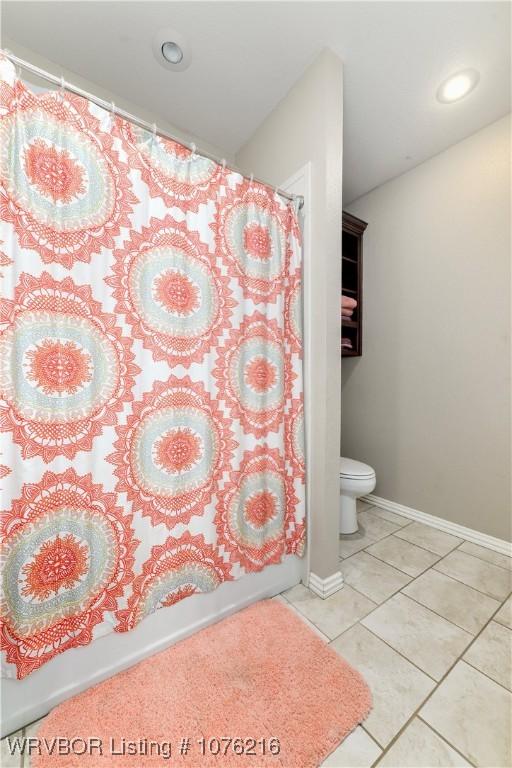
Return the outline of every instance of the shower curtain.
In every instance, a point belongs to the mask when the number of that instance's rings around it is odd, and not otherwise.
[[[18,79],[10,61],[0,57],[0,267],[2,287],[0,318],[0,413],[2,481],[2,550],[1,643],[4,675],[22,678],[68,648],[81,646],[110,631],[127,632],[154,610],[279,562],[285,554],[304,552],[305,528],[301,312],[301,238],[295,210],[270,189],[123,120],[84,99],[61,91],[34,94]]]

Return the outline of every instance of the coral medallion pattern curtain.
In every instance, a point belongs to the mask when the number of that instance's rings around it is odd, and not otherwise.
[[[0,266],[2,289],[0,320],[0,401],[2,544],[1,642],[4,675],[22,678],[67,649],[84,645],[109,631],[126,632],[153,611],[279,561],[287,553],[302,554],[305,539],[301,311],[301,245],[295,210],[270,190],[168,141],[157,137],[76,96],[59,92],[32,93],[17,77],[10,61],[0,56]]]

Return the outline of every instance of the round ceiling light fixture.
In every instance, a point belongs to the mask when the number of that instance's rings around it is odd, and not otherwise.
[[[165,28],[157,32],[154,37],[152,43],[153,54],[160,65],[170,70],[177,71],[184,71],[190,64],[191,58],[188,46],[182,35],[170,28]]]
[[[479,82],[480,76],[477,70],[473,69],[468,69],[458,72],[446,79],[440,86],[437,91],[437,99],[442,103],[452,103],[461,99],[468,95],[476,86]]]
[[[161,52],[164,58],[170,63],[174,65],[179,64],[183,59],[183,52],[180,46],[176,42],[172,41],[166,41],[162,46]]]

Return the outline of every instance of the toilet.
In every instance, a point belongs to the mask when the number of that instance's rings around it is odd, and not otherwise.
[[[370,493],[374,490],[376,483],[376,477],[374,469],[367,464],[348,458],[340,457],[340,534],[354,534],[358,529],[356,501],[360,497]]]

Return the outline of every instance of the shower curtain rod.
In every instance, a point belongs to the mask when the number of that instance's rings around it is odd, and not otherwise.
[[[114,103],[110,103],[66,81],[62,77],[58,77],[20,58],[4,49],[3,53],[15,66],[23,68],[44,79],[94,103],[99,106],[118,115],[124,119],[154,133],[160,137],[169,139],[185,147],[192,149],[193,153],[210,160],[218,164],[225,165],[225,159],[217,157],[204,151],[198,152],[195,143],[188,145],[181,139],[167,132],[156,130],[156,124],[150,124],[125,110],[116,107]],[[292,201],[297,201],[300,210],[305,202],[303,196],[286,193],[274,185],[270,184],[251,175],[250,179],[272,189],[283,198]],[[245,179],[249,178],[238,169],[229,165],[228,169],[241,174]]]

